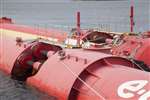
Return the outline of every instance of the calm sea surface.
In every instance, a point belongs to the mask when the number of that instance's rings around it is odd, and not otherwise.
[[[32,87],[27,86],[25,83],[19,82],[11,79],[10,76],[6,75],[2,72],[0,70],[0,100],[57,100],[53,97],[51,97],[45,94],[40,92],[34,88]]]
[[[129,0],[111,1],[93,1],[77,2],[70,0],[0,0],[0,16],[6,16],[12,18],[15,22],[15,23],[27,25],[35,27],[53,28],[60,29],[66,31],[72,30],[70,29],[74,27],[75,27],[76,20],[75,19],[75,13],[78,11],[82,12],[81,13],[81,27],[84,28],[99,28],[102,30],[113,31],[124,32],[128,32],[130,31],[129,26],[129,18],[130,2]],[[0,100],[53,100],[53,98],[51,97],[46,96],[45,94],[41,93],[34,89],[23,84],[21,84],[15,81],[10,79],[10,77],[5,75],[4,73],[0,72]],[[134,0],[135,10],[135,32],[141,32],[150,29],[150,0]]]

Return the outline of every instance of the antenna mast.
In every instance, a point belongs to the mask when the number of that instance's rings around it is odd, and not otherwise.
[[[131,0],[130,13],[130,32],[133,32],[134,30],[134,24],[135,26],[134,19],[134,5],[133,0]]]

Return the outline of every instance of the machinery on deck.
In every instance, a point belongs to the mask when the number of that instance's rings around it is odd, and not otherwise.
[[[83,38],[84,43],[83,44],[83,49],[88,50],[96,51],[101,52],[118,56],[127,58],[128,59],[139,66],[141,70],[149,71],[150,73],[150,59],[149,61],[150,53],[150,39],[149,32],[139,33],[140,34],[132,33],[123,33],[103,32],[93,31],[91,32],[85,36]]]

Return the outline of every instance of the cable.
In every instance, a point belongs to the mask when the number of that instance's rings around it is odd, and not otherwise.
[[[79,77],[78,76],[78,75],[73,72],[69,67],[70,66],[66,65],[63,61],[59,62],[63,65],[64,65],[65,69],[66,67],[67,69],[68,70],[76,77],[85,85],[94,93],[102,100],[107,100],[105,98],[94,89],[84,81]]]

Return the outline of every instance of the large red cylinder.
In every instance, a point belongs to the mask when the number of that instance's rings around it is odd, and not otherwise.
[[[0,53],[0,68],[10,73],[14,67],[14,65],[23,65],[24,68],[26,65],[30,65],[30,67],[33,67],[37,61],[41,62],[43,64],[37,63],[40,68],[36,73],[27,78],[27,83],[34,86],[50,95],[56,96],[58,99],[63,100],[69,99],[70,100],[102,100],[112,99],[119,100],[125,99],[132,100],[146,100],[150,99],[150,73],[146,72],[136,69],[137,66],[127,59],[103,53],[90,51],[86,51],[81,49],[66,49],[62,50],[62,48],[58,46],[49,43],[39,42],[35,42],[38,44],[31,43],[27,43],[23,40],[33,40],[38,37],[34,34],[30,33],[30,34],[26,33],[18,32],[1,28]],[[22,66],[17,66],[18,68],[22,68]],[[20,62],[16,64],[16,60]],[[20,37],[16,40],[16,37]]]

